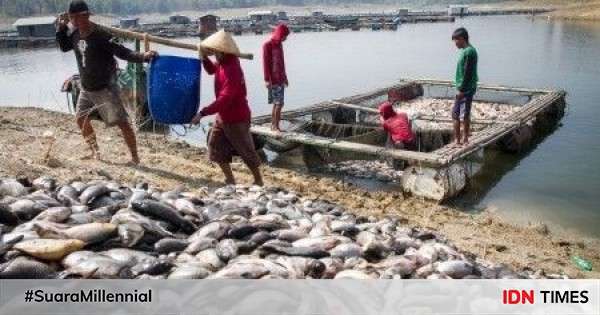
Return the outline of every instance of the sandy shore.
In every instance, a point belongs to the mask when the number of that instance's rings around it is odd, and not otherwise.
[[[0,108],[0,177],[38,177],[44,175],[52,176],[66,182],[77,179],[88,180],[110,178],[126,183],[145,181],[158,188],[167,190],[182,186],[191,191],[206,187],[213,189],[222,186],[223,178],[216,166],[208,161],[204,150],[181,143],[170,141],[163,136],[143,133],[138,136],[143,166],[134,169],[126,165],[129,159],[125,146],[115,129],[105,129],[100,123],[96,125],[103,161],[93,161],[81,159],[88,153],[71,116],[37,109],[21,108]],[[518,270],[530,269],[535,270],[542,269],[548,273],[563,273],[572,278],[600,278],[600,241],[571,237],[551,235],[543,225],[519,227],[504,222],[492,213],[470,215],[445,206],[414,199],[407,199],[400,193],[368,192],[331,178],[296,173],[291,171],[267,166],[264,170],[266,185],[284,187],[308,197],[320,197],[342,205],[354,212],[382,217],[388,215],[398,216],[409,225],[435,230],[441,233],[462,250],[493,262],[506,264]],[[574,255],[581,255],[591,261],[596,269],[592,272],[581,272],[569,260]],[[251,183],[251,176],[239,162],[233,166],[240,183]],[[49,132],[57,138],[47,158],[48,139],[43,136]]]

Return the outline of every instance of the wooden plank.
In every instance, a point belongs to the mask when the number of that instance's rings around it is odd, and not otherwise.
[[[491,90],[498,91],[511,92],[525,94],[545,94],[554,92],[553,90],[541,89],[536,89],[513,87],[497,85],[493,85],[479,84],[477,89],[486,90]],[[446,80],[426,79],[417,79],[415,80],[411,80],[411,82],[415,82],[421,84],[425,84],[447,86],[454,86],[454,82]]]
[[[359,153],[367,154],[379,157],[384,157],[424,163],[429,165],[438,166],[442,165],[440,157],[433,153],[426,153],[392,149],[388,149],[383,147],[333,139],[292,132],[274,132],[269,127],[259,126],[251,126],[251,132],[254,134],[274,138],[280,140],[327,148],[331,149],[342,150]]]

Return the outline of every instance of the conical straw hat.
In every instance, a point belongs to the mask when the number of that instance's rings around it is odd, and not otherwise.
[[[238,47],[230,33],[221,30],[202,41],[201,46],[205,48],[224,53],[231,54],[239,57],[241,53]]]

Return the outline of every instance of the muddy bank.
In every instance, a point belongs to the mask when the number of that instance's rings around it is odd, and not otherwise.
[[[61,181],[109,179],[132,185],[141,181],[150,183],[158,189],[169,190],[182,186],[193,192],[207,187],[212,190],[222,186],[223,178],[216,166],[208,162],[204,150],[169,141],[161,135],[140,134],[138,138],[143,166],[134,169],[126,165],[129,159],[126,149],[116,131],[112,129],[104,129],[101,124],[96,124],[103,161],[82,160],[88,153],[71,116],[35,109],[1,108],[0,113],[0,177],[30,177],[51,176]],[[499,264],[506,264],[518,271],[543,269],[548,274],[565,274],[572,278],[600,278],[598,271],[584,273],[575,268],[569,258],[574,255],[581,255],[590,260],[596,268],[600,265],[600,243],[596,240],[586,240],[576,237],[558,237],[551,235],[543,225],[536,224],[529,227],[519,227],[508,224],[499,219],[492,213],[469,215],[448,207],[414,199],[405,199],[401,193],[367,192],[340,181],[316,175],[299,174],[284,169],[264,167],[266,185],[283,187],[297,192],[307,198],[321,198],[338,204],[360,215],[382,217],[388,215],[395,215],[407,225],[435,231],[443,235],[460,250]],[[233,166],[240,184],[251,184],[251,176],[239,162]],[[49,154],[47,150],[49,139],[43,136],[52,133],[56,139]]]

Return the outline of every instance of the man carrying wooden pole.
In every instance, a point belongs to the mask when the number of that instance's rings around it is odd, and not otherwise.
[[[223,31],[214,34],[201,43],[201,49],[203,65],[207,73],[215,76],[215,101],[201,110],[192,120],[192,124],[199,124],[202,118],[206,116],[216,114],[216,120],[208,140],[209,156],[210,160],[218,164],[224,173],[228,185],[236,184],[231,167],[232,159],[234,154],[239,155],[250,170],[254,178],[254,185],[263,186],[263,181],[260,169],[261,161],[256,151],[250,130],[251,122],[251,112],[248,103],[246,85],[242,68],[239,61],[240,51],[230,34]],[[217,62],[213,62],[208,56],[215,54]]]
[[[113,36],[108,32],[90,21],[90,12],[87,4],[81,0],[74,0],[70,3],[68,13],[60,15],[56,36],[60,48],[63,52],[74,51],[77,61],[83,89],[78,100],[76,119],[84,137],[91,150],[91,158],[99,159],[99,149],[94,131],[90,121],[90,115],[97,112],[107,126],[118,126],[121,130],[125,141],[131,154],[132,164],[137,165],[140,161],[137,150],[136,138],[121,100],[116,76],[118,67],[115,56],[126,61],[136,63],[148,62],[158,54],[152,51],[137,53],[115,42]]]

